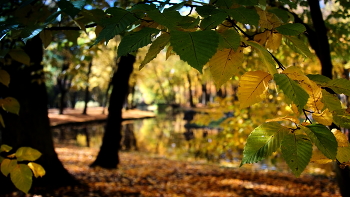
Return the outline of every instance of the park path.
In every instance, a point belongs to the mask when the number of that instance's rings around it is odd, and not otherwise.
[[[54,127],[55,126],[56,126],[75,123],[80,123],[96,121],[102,121],[106,119],[107,117],[108,111],[106,108],[104,114],[102,113],[103,111],[103,107],[91,107],[87,109],[87,115],[83,115],[82,113],[83,109],[65,109],[63,114],[59,114],[59,113],[58,109],[50,109],[48,110],[48,114],[50,121],[50,125]],[[137,109],[133,109],[131,110],[127,110],[123,111],[122,115],[123,119],[128,120],[155,117],[155,113],[147,111],[142,111]]]

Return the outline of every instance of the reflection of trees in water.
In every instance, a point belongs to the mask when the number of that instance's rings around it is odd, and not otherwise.
[[[134,129],[134,124],[132,123],[126,123],[128,124],[123,124],[122,127],[123,136],[121,142],[121,150],[127,151],[134,150],[138,150],[136,136],[135,138]]]

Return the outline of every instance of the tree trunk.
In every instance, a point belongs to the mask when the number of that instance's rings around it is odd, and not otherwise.
[[[31,64],[32,65],[23,67],[21,63],[15,62],[8,66],[4,67],[9,73],[11,77],[11,81],[8,90],[8,96],[12,96],[18,100],[20,104],[20,108],[19,115],[8,113],[3,113],[3,117],[5,122],[6,127],[2,131],[2,143],[12,146],[15,150],[21,147],[27,146],[38,150],[43,154],[36,162],[42,165],[46,171],[46,175],[41,178],[33,178],[33,191],[37,191],[34,189],[40,187],[49,188],[53,188],[61,186],[69,185],[78,183],[66,170],[59,160],[55,151],[50,129],[47,106],[47,94],[45,84],[34,80],[42,79],[42,74],[32,75],[32,73],[42,73],[43,67],[41,64],[43,53],[42,43],[40,38],[37,36],[28,41],[24,49],[26,53],[30,56]],[[8,188],[1,183],[1,188]]]
[[[129,89],[129,79],[131,74],[133,70],[133,65],[136,59],[135,56],[129,54],[126,56],[122,56],[118,65],[118,70],[114,74],[112,80],[112,84],[113,88],[110,97],[107,121],[103,138],[102,144],[96,160],[89,166],[93,167],[98,166],[105,168],[111,169],[116,168],[119,163],[119,159],[118,152],[120,150],[121,134],[122,110],[125,99]]]
[[[90,76],[92,65],[92,61],[90,61],[88,68],[86,85],[84,99],[85,103],[84,101],[84,108],[82,114],[86,115],[87,114],[87,110],[89,99],[90,101],[89,96],[89,82]]]
[[[308,36],[311,45],[314,49],[321,63],[322,69],[321,74],[328,77],[332,79],[333,77],[333,67],[331,59],[329,41],[328,43],[327,29],[325,25],[319,3],[319,1],[309,0],[308,1],[310,8],[310,12],[313,23],[314,28],[317,33],[311,34],[314,36]],[[350,171],[349,167],[341,168],[340,169],[339,164],[335,164],[336,172],[337,179],[340,190],[342,196],[346,197],[350,196]],[[333,124],[330,127],[330,129],[338,127]],[[330,92],[333,93],[335,92]]]
[[[189,72],[187,72],[187,78],[189,85],[188,92],[189,90],[189,97],[190,107],[194,108],[195,106],[194,102],[193,101],[192,87],[191,78]]]

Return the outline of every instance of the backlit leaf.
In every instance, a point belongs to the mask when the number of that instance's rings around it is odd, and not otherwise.
[[[13,113],[18,115],[19,114],[20,106],[19,102],[14,98],[12,97],[7,97],[4,99],[0,99],[0,103],[3,109],[8,112]]]
[[[37,150],[30,147],[21,147],[15,152],[18,161],[25,161],[23,160],[29,161],[33,161],[38,159],[42,154]]]
[[[114,7],[106,10],[106,14],[107,13],[112,15],[112,17],[103,19],[99,24],[100,25],[104,27],[97,37],[93,44],[94,45],[98,43],[103,40],[107,41],[106,42],[106,43],[115,36],[120,34],[125,31],[127,27],[137,20],[137,18],[131,13],[123,9]]]
[[[285,23],[287,23],[290,19],[288,11],[282,9],[276,8],[270,8],[272,9],[268,9],[267,11],[274,14],[279,18]]]
[[[255,9],[249,9],[244,7],[241,7],[237,8],[229,9],[225,10],[233,19],[243,24],[247,24],[252,25],[257,27],[259,23],[259,16]]]
[[[333,111],[333,119],[336,125],[341,126],[339,127],[350,128],[350,114],[344,110],[335,110],[337,111]]]
[[[12,170],[10,176],[13,183],[17,188],[25,193],[29,193],[28,192],[31,187],[32,183],[32,178],[33,174],[29,167],[27,165],[23,164],[19,164]]]
[[[306,31],[306,29],[304,25],[299,23],[287,23],[289,24],[282,25],[278,27],[275,28],[280,34],[290,36],[295,36],[300,34]]]
[[[290,121],[296,124],[299,124],[300,123],[299,119],[291,116],[286,116],[284,117],[279,117],[271,119],[268,119],[264,122],[269,122],[284,121]]]
[[[322,101],[325,105],[325,107],[329,109],[330,113],[331,112],[338,110],[341,110],[342,108],[341,103],[337,96],[326,91],[327,90],[322,89]]]
[[[338,94],[344,94],[348,96],[350,96],[350,81],[346,79],[342,78],[338,78],[340,79],[334,79],[330,81],[328,81],[327,86],[328,87],[335,91]]]
[[[327,109],[326,109],[321,112],[322,113],[314,112],[312,115],[313,119],[317,121],[319,123],[324,125],[329,126],[333,123],[333,117],[331,112]]]
[[[332,132],[325,126],[320,124],[312,124],[305,127],[301,126],[302,130],[303,131],[308,135],[311,140],[323,154],[329,158],[334,160],[336,157],[338,144],[336,139]]]
[[[6,86],[8,86],[10,82],[10,76],[7,71],[1,69],[0,72],[0,83],[1,83]]]
[[[348,147],[338,147],[337,157],[336,157],[339,162],[341,163],[350,161],[350,146],[346,146]]]
[[[151,28],[143,28],[143,29],[137,32],[132,33],[125,36],[121,41],[118,47],[118,57],[124,56],[131,52],[135,51],[140,48],[145,46],[151,43],[151,35],[155,35],[159,33],[160,30],[155,29]]]
[[[5,144],[2,144],[0,148],[0,152],[8,152],[13,149],[12,148],[12,147]]]
[[[203,67],[216,52],[217,46],[218,48],[219,38],[218,34],[214,31],[206,31],[188,32],[172,31],[170,41],[174,51],[179,55],[182,60],[188,62],[189,65],[195,68],[199,71],[202,72]]]
[[[281,145],[282,140],[289,131],[289,129],[275,122],[268,122],[270,123],[265,123],[254,129],[248,137],[247,142],[244,148],[243,155],[243,160],[242,158],[241,166],[248,163],[255,163],[260,161],[270,155],[278,149]]]
[[[219,89],[222,84],[223,84],[233,76],[238,74],[241,68],[244,56],[242,49],[238,49],[238,51],[234,51],[233,49],[224,49],[222,50],[218,50],[216,54],[209,60],[210,71],[214,80],[216,87]]]
[[[312,158],[311,156],[310,162],[320,164],[326,164],[334,161],[334,160],[327,158],[322,152],[317,149],[315,149],[314,151],[313,149]]]
[[[160,10],[154,10],[147,12],[149,17],[153,20],[159,24],[167,27],[171,29],[175,28],[177,25],[182,19],[182,17],[178,11],[165,11],[162,13],[158,11]]]
[[[319,85],[323,86],[327,86],[326,85],[330,80],[331,82],[331,79],[323,75],[315,74],[308,74],[307,77],[311,80],[315,82]]]
[[[29,66],[30,64],[30,58],[28,54],[23,51],[25,50],[19,49],[11,49],[8,54],[10,55],[13,60],[14,58],[14,60]]]
[[[276,73],[277,73],[276,64],[271,55],[264,47],[257,43],[253,41],[249,41],[245,42],[249,45],[250,45],[256,49],[258,53],[260,58],[262,59],[264,64],[267,68],[270,74],[272,75]]]
[[[156,40],[153,41],[151,46],[150,47],[146,55],[144,60],[142,62],[139,69],[141,70],[145,65],[155,58],[164,47],[168,44],[170,39],[170,35],[166,33],[161,34]]]
[[[333,130],[331,131],[334,135],[338,143],[338,147],[345,147],[349,146],[349,142],[347,137],[344,133],[339,130],[335,129],[331,129]]]
[[[307,45],[301,40],[296,37],[292,36],[284,36],[286,39],[286,44],[293,50],[297,53],[299,53],[305,57],[312,58],[313,56],[313,55],[310,51]]]
[[[12,170],[16,167],[17,163],[17,160],[9,159],[5,158],[1,163],[1,171],[5,176],[9,176],[7,175],[12,172]]]
[[[215,8],[217,7],[215,7],[211,5],[202,5],[204,6],[200,6],[196,7],[196,11],[199,15],[203,17],[207,17],[211,15],[216,14],[222,11],[219,10]]]
[[[240,45],[240,36],[237,32],[237,31],[230,29],[227,30],[219,34],[221,37],[223,41],[220,45],[220,47],[225,48],[231,48],[235,50],[237,50]]]
[[[276,83],[283,92],[297,107],[299,111],[299,113],[301,113],[308,100],[309,95],[307,93],[304,89],[302,89],[298,83],[293,80],[290,79],[287,75],[283,74],[275,74],[274,77],[274,79]]]
[[[45,169],[39,164],[33,162],[29,162],[28,164],[29,168],[33,171],[34,175],[36,178],[41,177],[43,177],[46,173]]]
[[[295,176],[299,177],[300,175],[304,170],[310,161],[312,154],[312,144],[308,138],[304,135],[297,135],[295,134],[296,133],[286,134],[283,140],[281,145],[282,155],[289,167],[292,171]]]
[[[254,104],[262,100],[261,95],[266,91],[268,87],[268,83],[272,78],[272,76],[268,73],[261,71],[250,71],[241,76],[239,83],[238,92],[238,98],[240,102],[240,108],[244,108]]]
[[[227,16],[228,15],[224,12],[220,12],[216,14],[214,14],[205,18],[201,21],[200,28],[203,30],[209,30],[217,26],[223,22]]]
[[[267,38],[266,46],[267,48],[275,51],[280,47],[282,40],[282,35],[278,33],[272,33],[268,39]]]

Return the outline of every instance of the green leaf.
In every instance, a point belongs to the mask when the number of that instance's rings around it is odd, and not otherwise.
[[[21,32],[22,41],[25,43],[29,40],[31,39],[37,35],[43,30],[45,26],[37,25],[32,25],[30,26],[26,26]]]
[[[2,144],[0,148],[0,152],[8,152],[13,149],[12,148],[12,147],[5,144]]]
[[[240,8],[229,9],[225,10],[233,19],[243,24],[247,24],[252,25],[257,27],[259,23],[259,20],[260,18],[255,9],[250,9],[243,7],[238,7]]]
[[[220,13],[214,14],[205,18],[201,21],[200,28],[203,30],[209,30],[213,28],[214,28],[220,24],[226,19],[227,15],[227,14],[223,12],[218,12]]]
[[[148,16],[152,19],[159,24],[167,27],[171,29],[172,28],[176,27],[176,26],[182,19],[182,17],[178,11],[169,11],[161,13],[157,10],[153,10],[148,12]]]
[[[147,45],[151,43],[151,36],[154,35],[158,34],[160,31],[160,30],[152,28],[144,28],[140,30],[140,31],[129,34],[122,38],[122,39],[119,45],[117,55],[118,53],[118,57],[124,56],[131,52],[138,50],[138,49]]]
[[[323,89],[322,90],[322,101],[325,105],[325,107],[329,109],[330,113],[331,112],[339,110],[342,110],[341,102],[340,101],[336,95],[330,93]]]
[[[295,176],[299,177],[300,175],[304,170],[310,161],[312,154],[312,144],[308,138],[304,135],[297,135],[293,133],[294,134],[287,134],[284,138],[281,145],[282,155],[289,167],[292,171]]]
[[[25,193],[29,193],[28,192],[31,187],[32,183],[32,178],[33,174],[29,167],[27,165],[23,164],[19,164],[13,169],[10,175],[11,179],[11,180],[13,183],[17,188]]]
[[[306,31],[306,30],[305,26],[299,23],[292,23],[294,24],[289,23],[288,24],[282,25],[278,27],[275,28],[277,31],[283,35],[294,36],[298,35]]]
[[[350,146],[346,146],[348,147],[338,147],[338,149],[336,159],[341,163],[345,162],[349,162],[350,160]]]
[[[276,83],[283,92],[297,107],[300,113],[304,110],[303,109],[307,102],[309,97],[308,93],[302,88],[301,88],[299,84],[293,80],[290,79],[287,75],[283,74],[274,74],[274,79]]]
[[[301,40],[296,37],[292,36],[283,36],[287,39],[285,41],[288,46],[294,51],[297,53],[299,53],[305,57],[313,58],[313,54],[310,51],[307,45]]]
[[[240,36],[237,31],[236,31],[232,29],[229,29],[225,31],[224,32],[219,34],[220,36],[220,48],[230,48],[236,50],[237,50],[240,45]]]
[[[330,81],[327,82],[327,87],[331,88],[334,91],[338,94],[344,94],[348,96],[350,96],[350,81],[346,79],[342,78],[338,78],[340,79],[334,79]]]
[[[33,162],[29,162],[28,165],[29,168],[33,171],[34,175],[36,178],[41,177],[43,177],[46,173],[45,169],[39,164]]]
[[[323,75],[315,74],[308,74],[307,77],[311,80],[315,82],[317,82],[315,83],[322,86],[326,86],[326,85],[330,80],[331,82],[331,79]]]
[[[28,54],[23,51],[25,50],[19,49],[11,49],[9,53],[7,53],[11,56],[12,60],[13,58],[14,60],[29,66],[30,64],[30,58]]]
[[[269,122],[265,123],[254,129],[248,137],[247,142],[244,148],[243,154],[243,158],[241,164],[241,166],[247,163],[255,163],[260,161],[270,155],[278,149],[281,145],[282,140],[289,131],[289,129],[275,122]]]
[[[216,9],[216,7],[209,5],[205,5],[197,7],[196,6],[196,10],[199,15],[203,17],[207,17],[211,15],[216,14],[222,11],[218,10],[220,9]]]
[[[273,75],[278,72],[277,71],[275,61],[273,59],[271,55],[267,49],[266,49],[262,46],[256,42],[254,41],[246,41],[247,44],[250,45],[256,49],[259,55],[259,56],[263,61],[263,62],[267,68],[270,74]]]
[[[79,13],[81,9],[79,9],[79,5],[79,3],[77,4],[72,4],[74,3],[69,1],[63,0],[61,0],[58,2],[57,3],[59,7],[63,12],[67,14],[73,18]],[[78,5],[77,7],[76,5],[77,5]]]
[[[233,4],[233,1],[231,0],[215,0],[212,2],[216,3],[214,4],[220,7],[229,9]]]
[[[44,30],[40,32],[40,37],[44,45],[44,48],[47,48],[51,42],[53,37],[52,34],[52,32],[48,30]]]
[[[30,147],[20,147],[16,152],[15,154],[17,158],[18,161],[25,161],[23,160],[29,161],[33,161],[38,159],[42,154],[37,150]]]
[[[311,140],[324,155],[330,159],[335,160],[336,158],[338,144],[335,137],[331,131],[325,126],[320,124],[312,124],[305,127],[304,126],[300,126],[302,130],[306,133]]]
[[[154,41],[153,42],[148,51],[146,55],[144,60],[142,62],[139,69],[141,70],[145,65],[155,58],[164,47],[168,44],[170,39],[170,35],[168,33],[164,33],[161,35]]]
[[[10,76],[7,71],[1,69],[0,72],[0,83],[2,83],[4,85],[8,87],[8,86],[10,82]]]
[[[115,36],[120,34],[125,31],[127,27],[137,20],[137,18],[131,13],[123,9],[114,7],[106,10],[106,14],[107,13],[112,15],[112,17],[104,19],[100,21],[100,25],[104,27],[97,37],[94,43],[92,44],[94,45],[98,43],[103,40],[107,41],[106,42],[106,43]]]
[[[289,15],[287,11],[285,10],[280,9],[276,8],[271,8],[273,9],[268,9],[267,11],[274,14],[280,19],[284,22],[287,23],[289,20]]]
[[[339,127],[350,128],[350,114],[348,113],[344,110],[337,110],[333,112],[333,119],[336,125],[341,126]]]
[[[188,62],[188,64],[196,69],[201,72],[203,67],[216,52],[217,46],[218,48],[219,38],[218,34],[214,31],[204,31],[190,32],[172,31],[170,41],[174,51],[179,55],[182,60]]]
[[[12,172],[12,170],[16,167],[17,163],[17,160],[9,159],[5,158],[1,163],[1,171],[5,176],[9,176],[7,175]]]
[[[20,106],[19,102],[14,98],[12,97],[7,97],[4,99],[0,99],[0,104],[5,111],[19,115],[17,114],[19,114]]]
[[[249,6],[254,6],[259,4],[259,0],[235,0],[235,4],[236,3],[240,5]]]

